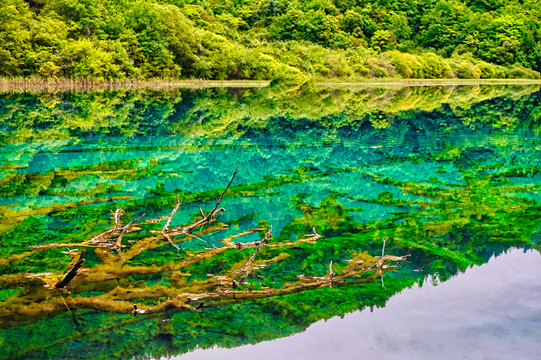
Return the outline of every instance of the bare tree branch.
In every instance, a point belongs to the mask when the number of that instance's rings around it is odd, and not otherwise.
[[[164,232],[162,233],[164,236],[168,241],[177,251],[177,253],[180,249],[179,246],[172,241],[171,237],[166,233]]]
[[[303,236],[309,237],[313,237],[312,240],[314,241],[320,239],[322,236],[316,232],[316,228],[314,227],[312,227],[312,233],[310,234],[306,234]]]
[[[241,270],[243,270],[244,274],[240,280],[239,283],[240,284],[244,283],[248,276],[253,270],[253,262],[257,256],[261,248],[266,244],[267,244],[272,234],[272,229],[273,229],[272,225],[271,225],[268,231],[263,239],[262,239],[252,255],[249,259],[245,264]]]
[[[137,221],[141,219],[145,216],[144,212],[142,215],[136,218],[135,218],[131,221],[125,226],[122,229],[121,233],[120,233],[114,246],[114,248],[121,252],[121,243],[124,236],[129,230],[132,225]]]
[[[238,165],[235,171],[231,178],[229,183],[220,196],[216,204],[212,210],[205,216],[201,208],[200,209],[201,214],[203,217],[202,219],[184,227],[181,231],[184,233],[190,233],[196,228],[207,223],[216,218],[217,214],[225,211],[224,207],[218,208],[225,194],[231,185],[238,171],[239,166]]]
[[[180,207],[181,204],[179,200],[179,196],[180,195],[176,194],[176,204],[172,211],[171,212],[163,229],[162,230],[162,234],[163,232],[165,236],[165,233],[169,232],[169,227],[171,223],[173,217]]]
[[[121,208],[117,208],[115,212],[113,217],[114,219],[115,224],[115,228],[120,228],[121,226],[121,222],[120,218],[123,214],[123,209]]]

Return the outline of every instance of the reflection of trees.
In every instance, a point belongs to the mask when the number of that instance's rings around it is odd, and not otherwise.
[[[454,113],[461,114],[465,111],[492,112],[492,118],[483,120],[495,127],[504,126],[518,116],[532,111],[535,106],[529,99],[519,103],[520,107],[509,112],[497,107],[486,107],[485,101],[492,99],[502,105],[536,90],[535,86],[481,86],[455,87],[397,87],[377,88],[373,87],[341,88],[309,87],[293,92],[282,92],[278,89],[251,89],[236,91],[226,89],[191,91],[175,89],[167,90],[111,91],[101,90],[79,93],[39,94],[34,96],[26,94],[5,94],[0,97],[0,103],[2,107],[0,137],[4,143],[40,138],[71,140],[82,134],[106,134],[132,136],[150,133],[155,134],[180,134],[193,138],[213,139],[234,134],[239,127],[265,128],[268,121],[278,116],[285,116],[294,119],[309,119],[319,126],[330,127],[324,120],[332,117],[332,127],[355,126],[369,119],[376,128],[387,128],[391,126],[386,117],[399,114],[406,117],[409,112],[442,110],[448,105]]]

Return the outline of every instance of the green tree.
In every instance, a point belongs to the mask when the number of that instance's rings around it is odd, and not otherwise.
[[[392,31],[386,30],[377,30],[371,39],[371,45],[375,50],[380,51],[388,50],[392,49],[396,47],[396,37]]]
[[[27,4],[21,0],[0,0],[0,75],[9,77],[17,75],[29,75],[24,72],[25,68],[25,58],[31,51],[31,34],[30,27],[34,17]]]
[[[437,49],[443,49],[446,55],[450,55],[456,46],[464,40],[462,37],[463,32],[462,29],[464,24],[471,15],[471,10],[465,4],[452,0],[438,0],[435,6],[424,14],[421,18],[419,38],[421,45]]]
[[[410,38],[412,34],[412,30],[409,24],[407,16],[403,13],[396,13],[392,11],[388,13],[385,19],[385,24],[384,26],[386,30],[392,31],[395,36],[396,36],[398,41],[402,40],[406,40]]]

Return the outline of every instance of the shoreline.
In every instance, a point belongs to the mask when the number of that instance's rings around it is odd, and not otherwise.
[[[268,80],[120,80],[100,81],[84,79],[62,79],[54,80],[32,79],[5,79],[0,79],[0,92],[23,90],[84,90],[107,89],[115,90],[128,89],[161,89],[184,88],[259,88],[268,87],[272,81]]]
[[[231,88],[265,88],[270,86],[272,80],[143,80],[139,81],[121,80],[99,81],[84,79],[62,79],[54,80],[32,79],[12,79],[0,78],[0,93],[12,91],[44,91],[48,90],[71,91],[79,91],[103,89],[117,90],[128,89],[155,89],[160,90],[177,89]],[[541,85],[541,79],[363,79],[352,81],[348,81],[317,79],[311,79],[305,83],[317,87],[410,87],[433,86],[467,86],[490,85]]]
[[[488,85],[541,85],[541,79],[381,79],[366,79],[368,80],[338,82],[328,81],[313,81],[314,86],[367,86],[420,86],[465,86]]]

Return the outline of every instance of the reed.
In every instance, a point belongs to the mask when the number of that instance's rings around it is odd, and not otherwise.
[[[183,88],[234,87],[232,88],[247,87],[266,87],[270,85],[270,81],[252,80],[236,80],[232,81],[228,80],[213,80],[191,79],[187,80],[173,79],[162,79],[158,78],[145,80],[131,79],[114,79],[100,80],[84,78],[43,78],[39,77],[21,78],[10,78],[0,77],[0,93],[19,91],[34,93],[65,91],[75,91],[82,92],[100,89],[108,89],[112,90],[123,89],[166,89],[174,87]]]

